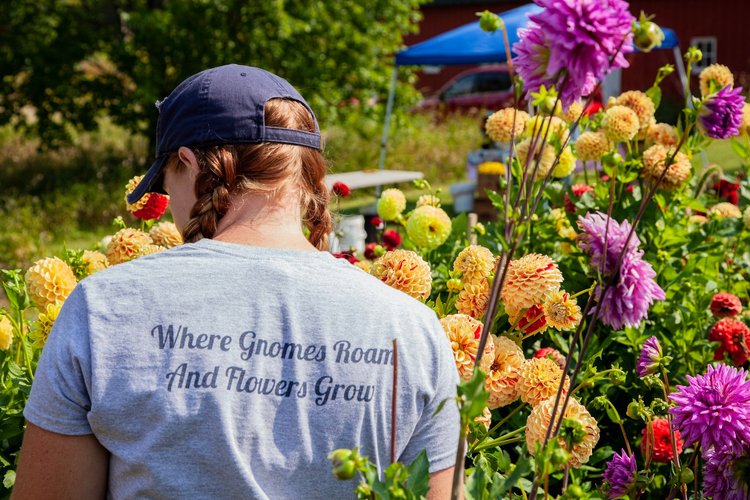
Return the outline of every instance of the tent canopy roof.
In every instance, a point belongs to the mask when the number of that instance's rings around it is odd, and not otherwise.
[[[503,38],[501,32],[491,33],[483,31],[479,25],[479,21],[474,21],[409,47],[396,55],[396,65],[446,65],[492,63],[501,63],[506,61],[506,54]],[[506,26],[511,47],[518,39],[518,30],[525,27],[528,21],[528,16],[540,12],[542,8],[532,3],[503,12],[501,16]],[[671,49],[678,46],[678,40],[674,31],[667,28],[662,28],[666,37],[659,49]]]

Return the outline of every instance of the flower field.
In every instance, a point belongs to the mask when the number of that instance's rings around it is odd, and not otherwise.
[[[507,161],[478,168],[497,217],[475,224],[464,213],[450,217],[428,180],[414,182],[423,195],[409,211],[403,191],[384,189],[377,203],[377,240],[368,244],[363,254],[348,250],[335,255],[434,309],[452,348],[461,383],[456,400],[462,421],[453,492],[469,498],[681,498],[750,499],[750,382],[746,368],[750,357],[750,178],[750,108],[729,69],[717,63],[704,69],[676,125],[655,122],[663,80],[674,68],[661,67],[649,89],[625,91],[592,111],[591,97],[608,71],[628,66],[624,55],[635,50],[647,51],[660,42],[660,29],[645,16],[636,21],[622,0],[584,2],[537,1],[546,11],[533,17],[514,48],[518,107],[498,110],[487,119],[486,132],[493,141],[511,146]],[[9,305],[0,311],[0,468],[4,489],[12,488],[24,423],[22,414],[38,357],[63,302],[79,280],[104,268],[183,244],[175,224],[162,220],[169,197],[152,193],[136,204],[123,207],[141,221],[136,228],[124,224],[97,249],[75,250],[39,260],[26,270],[3,270],[2,283]],[[394,463],[383,472],[354,450],[330,450],[334,473],[362,498],[420,498],[426,491],[425,455],[412,464]],[[714,164],[698,168],[693,160],[716,140],[729,140],[743,168],[730,174]],[[485,12],[482,27],[502,31],[500,18]],[[691,48],[684,55],[688,69],[701,59],[701,52]],[[347,185],[334,185],[333,196],[349,197]],[[533,114],[520,110],[522,98],[533,104]],[[134,178],[125,188],[126,193],[138,183]]]

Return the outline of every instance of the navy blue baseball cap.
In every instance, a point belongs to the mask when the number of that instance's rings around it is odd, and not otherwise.
[[[264,70],[254,67],[232,64],[205,70],[186,79],[173,90],[168,97],[156,103],[159,113],[156,136],[156,159],[135,189],[128,196],[128,203],[135,203],[149,191],[163,192],[162,181],[163,168],[169,156],[183,146],[192,147],[268,142],[298,145],[322,150],[319,126],[314,114],[304,99],[286,80]],[[315,123],[315,132],[265,126],[264,108],[267,101],[276,98],[295,100],[305,106],[310,112]]]

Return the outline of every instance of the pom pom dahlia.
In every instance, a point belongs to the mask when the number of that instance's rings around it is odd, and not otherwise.
[[[139,230],[131,228],[123,228],[114,235],[107,246],[106,255],[110,265],[114,265],[126,262],[132,260],[137,257],[144,246],[153,243],[151,237],[147,234]]]
[[[35,323],[35,327],[32,331],[32,336],[36,347],[43,348],[48,338],[52,328],[58,316],[62,306],[62,302],[47,305],[44,310],[39,313],[37,321]]]
[[[508,267],[507,273],[501,294],[501,298],[508,313],[517,316],[521,314],[522,310],[531,308],[535,305],[543,303],[549,295],[558,291],[563,280],[563,276],[557,265],[549,256],[533,253],[511,261]]]
[[[726,86],[716,93],[708,96],[700,109],[698,123],[705,134],[714,139],[725,139],[739,134],[739,128],[742,123],[744,100],[741,87],[732,90],[730,86]]]
[[[672,461],[674,457],[671,441],[670,427],[667,418],[654,418],[651,422],[653,436],[649,438],[648,426],[645,427],[642,432],[641,451],[644,457],[650,452],[652,461],[660,463],[668,463]],[[675,430],[675,442],[678,454],[682,453],[683,445],[684,444],[679,431]]]
[[[495,259],[491,251],[485,247],[477,245],[472,245],[463,249],[456,258],[453,264],[453,270],[461,273],[461,279],[466,283],[473,283],[485,280],[490,276],[495,266]]]
[[[656,373],[661,362],[662,356],[662,348],[657,338],[652,336],[644,344],[638,359],[637,362],[637,372],[640,377]]]
[[[572,124],[582,116],[583,110],[583,103],[579,100],[578,100],[571,103],[565,115],[565,118],[568,123]]]
[[[383,191],[377,203],[377,213],[384,221],[394,221],[399,218],[406,207],[406,199],[402,191],[395,188],[391,188]]]
[[[530,308],[519,315],[511,314],[509,316],[510,323],[519,331],[523,332],[524,336],[526,337],[544,332],[547,328],[547,322],[542,307],[538,305],[535,305]]]
[[[487,407],[485,407],[482,414],[474,419],[474,421],[484,426],[485,430],[489,430],[491,423],[491,419],[492,417],[490,409]]]
[[[486,313],[489,301],[490,288],[487,280],[474,282],[465,282],[463,287],[458,296],[455,306],[459,313],[468,315],[481,320]]]
[[[571,146],[566,146],[562,151],[558,159],[558,162],[553,171],[552,175],[556,178],[563,178],[572,174],[576,166],[576,159],[570,147]]]
[[[742,119],[739,131],[740,134],[745,136],[750,135],[750,103],[745,102],[743,105]]]
[[[12,324],[9,318],[5,315],[0,315],[0,351],[11,349],[10,348],[13,342],[13,329]]]
[[[575,151],[581,161],[598,161],[613,147],[611,142],[603,132],[599,131],[595,132],[588,131],[582,133],[575,142]]]
[[[560,368],[562,370],[565,364],[565,357],[557,350],[553,348],[549,347],[545,347],[539,349],[534,353],[533,358],[545,358],[553,360]]]
[[[714,295],[711,301],[710,308],[713,315],[718,318],[733,317],[742,312],[742,305],[740,299],[736,296],[730,293],[721,292]]]
[[[430,294],[432,281],[430,266],[416,252],[404,250],[395,250],[386,253],[372,264],[371,274],[393,288],[401,291],[423,302]]]
[[[467,381],[471,379],[478,350],[482,326],[481,322],[469,316],[455,313],[439,320],[450,342],[459,375],[462,380]],[[487,341],[479,366],[482,371],[487,372],[494,359],[494,342]]]
[[[672,157],[674,150],[673,148],[669,149],[660,145],[654,145],[647,149],[643,154],[643,163],[642,176],[647,180],[651,182],[656,182],[662,174],[667,159]],[[681,152],[677,152],[671,165],[670,165],[659,186],[665,189],[670,190],[678,188],[690,177],[692,166],[688,157]]]
[[[720,202],[715,205],[709,209],[709,213],[716,216],[720,218],[742,218],[742,213],[739,208],[735,205],[731,203],[727,202]]]
[[[598,0],[587,2],[565,2],[557,0],[538,0],[538,4],[544,8],[542,12],[531,16],[527,29],[519,30],[519,41],[512,48],[517,55],[515,62],[516,67],[524,82],[528,97],[542,85],[551,86],[563,71],[567,76],[560,87],[562,104],[566,108],[582,96],[590,93],[598,80],[613,69],[627,67],[628,63],[623,54],[632,51],[632,39],[631,26],[634,19],[628,10],[628,4],[621,0]]]
[[[417,207],[425,206],[426,205],[439,208],[441,204],[440,199],[436,196],[429,194],[424,194],[419,197],[416,204]]]
[[[351,192],[350,188],[344,183],[339,181],[334,183],[332,187],[333,193],[338,196],[344,198],[349,196]]]
[[[544,316],[548,325],[558,330],[568,330],[576,327],[582,318],[582,312],[576,301],[570,297],[569,293],[562,291],[558,291],[551,294],[543,304],[543,308]]]
[[[570,463],[571,467],[577,468],[588,461],[596,444],[599,440],[600,432],[596,421],[582,404],[571,397],[565,410],[564,418],[572,419],[580,424],[586,433],[583,439],[580,443],[573,445],[572,449],[568,449],[564,440],[558,437],[559,444],[571,454]],[[536,443],[543,443],[547,429],[550,423],[555,401],[555,395],[534,406],[527,420],[526,429],[526,440],[529,453],[534,456]],[[561,416],[562,401],[560,401],[556,412],[555,425],[559,423]]]
[[[676,146],[678,142],[678,137],[676,129],[671,125],[664,123],[657,123],[650,126],[646,135],[646,145],[649,146],[657,144],[668,148]]]
[[[140,220],[148,220],[157,219],[163,215],[167,208],[169,201],[169,197],[163,194],[151,192],[146,194],[139,200],[136,203],[132,204],[127,201],[127,196],[133,192],[144,176],[136,176],[130,180],[126,186],[125,198],[127,210]]]
[[[618,456],[616,452],[613,457],[607,465],[602,477],[609,484],[608,494],[608,498],[612,499],[627,495],[635,482],[637,471],[637,465],[634,455],[629,454],[623,449]]]
[[[167,249],[163,246],[152,244],[148,244],[141,247],[139,251],[137,257],[141,257],[161,252]]]
[[[67,263],[56,257],[49,257],[37,261],[26,273],[24,278],[29,296],[39,310],[44,310],[48,305],[64,301],[76,286],[77,281],[74,273]]]
[[[492,341],[494,345],[494,359],[489,368],[485,382],[485,386],[490,394],[488,401],[488,407],[492,409],[506,406],[516,401],[519,397],[517,386],[519,378],[519,369],[525,361],[523,353],[519,346],[513,341],[506,337],[492,335]]]
[[[704,451],[713,447],[719,449],[726,448],[736,451],[741,451],[743,443],[750,443],[750,383],[747,379],[747,371],[720,364],[715,366],[708,366],[705,374],[696,376],[687,376],[688,386],[676,386],[677,391],[671,394],[670,399],[677,405],[669,410],[673,417],[673,424],[681,433],[684,440],[689,443],[700,442]]]
[[[732,72],[727,66],[719,64],[712,64],[702,70],[699,76],[699,85],[702,96],[708,96],[712,91],[711,87],[716,90],[729,86],[731,88],[734,84],[734,78]]]
[[[383,233],[382,238],[382,242],[384,247],[388,250],[393,250],[400,246],[402,242],[402,238],[401,234],[397,231],[392,229],[386,229]]]
[[[166,248],[171,248],[183,244],[183,239],[175,224],[167,221],[163,221],[156,224],[151,228],[149,232],[154,244],[162,246]]]
[[[527,139],[516,145],[516,154],[522,168],[528,168],[528,174],[530,177],[536,168],[536,173],[535,177],[538,179],[543,179],[551,169],[556,157],[555,151],[553,146],[547,143],[541,149],[542,139],[536,140],[535,151],[529,157],[532,139]]]
[[[602,129],[607,137],[614,142],[624,142],[632,140],[640,130],[640,123],[637,114],[627,106],[616,105],[607,109],[602,120]]]
[[[505,143],[509,143],[512,137],[519,138],[523,131],[529,118],[528,113],[514,108],[505,108],[496,112],[489,116],[485,124],[485,130],[492,141]]]
[[[636,113],[639,123],[639,133],[646,134],[654,121],[655,106],[652,100],[643,92],[631,90],[623,93],[615,99],[615,104],[628,107]]]
[[[723,318],[716,323],[710,330],[708,338],[712,341],[717,341],[721,343],[715,353],[715,360],[720,361],[724,359],[724,353],[729,353],[735,365],[740,366],[746,363],[750,354],[750,330],[744,322],[735,320],[731,318]]]
[[[539,143],[546,137],[546,143],[558,142],[561,144],[567,141],[570,134],[568,124],[560,118],[555,116],[535,115],[529,119],[526,125],[526,136],[533,139],[537,134]]]
[[[93,274],[106,268],[109,266],[106,256],[100,252],[94,251],[84,250],[82,257],[82,261],[86,264],[86,276]]]
[[[438,247],[444,243],[450,235],[452,224],[450,218],[443,209],[428,205],[424,205],[415,209],[408,218],[406,225],[406,231],[409,238],[417,247],[428,249],[433,249]]]
[[[556,396],[562,375],[562,371],[555,361],[547,358],[533,358],[523,363],[519,369],[519,380],[517,386],[518,391],[522,401],[531,405],[535,406],[551,396]],[[569,389],[569,377],[566,377],[563,390],[565,394]]]

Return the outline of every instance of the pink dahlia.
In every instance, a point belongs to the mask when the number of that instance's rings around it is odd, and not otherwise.
[[[537,4],[545,8],[542,12],[531,16],[527,29],[519,30],[520,40],[512,47],[517,55],[515,62],[518,71],[524,81],[528,97],[542,85],[549,86],[557,84],[563,106],[567,108],[581,96],[590,94],[594,89],[597,81],[613,69],[628,67],[624,54],[633,51],[631,26],[635,19],[628,10],[628,3],[622,0],[536,0]],[[557,80],[564,72],[565,80],[561,86]]]
[[[677,386],[677,391],[671,394],[670,399],[677,405],[669,410],[673,417],[673,425],[680,431],[686,443],[700,442],[704,450],[714,447],[718,449],[728,448],[732,451],[741,452],[743,447],[750,444],[750,384],[745,370],[720,364],[715,366],[708,366],[706,373],[695,377],[687,376],[688,386]]]
[[[722,292],[714,295],[711,301],[710,308],[713,315],[718,318],[733,317],[739,314],[742,310],[742,305],[740,299],[736,296],[730,293]]]
[[[640,377],[655,373],[658,369],[662,358],[662,349],[657,338],[652,336],[644,344],[637,362],[637,371]]]
[[[618,498],[627,495],[635,482],[637,471],[637,465],[634,455],[626,453],[626,450],[621,450],[620,454],[615,453],[612,459],[607,465],[602,478],[609,483],[608,498]]]
[[[741,86],[732,90],[731,85],[727,85],[717,92],[707,97],[701,109],[699,116],[699,123],[707,136],[717,139],[725,139],[739,134],[739,128],[742,122],[744,100]]]

